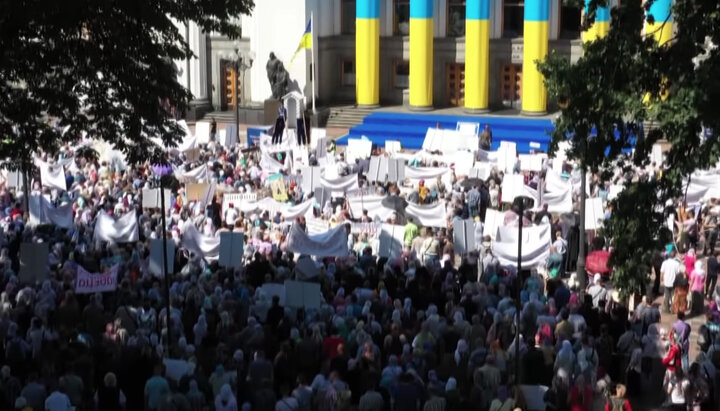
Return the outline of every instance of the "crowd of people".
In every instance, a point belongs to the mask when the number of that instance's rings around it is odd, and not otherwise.
[[[38,173],[32,173],[31,196],[46,196],[57,206],[72,204],[74,225],[71,229],[29,225],[22,188],[0,183],[0,271],[0,342],[0,409],[25,411],[106,410],[198,411],[271,410],[439,411],[444,410],[632,410],[629,398],[656,398],[672,409],[718,410],[720,399],[716,369],[720,364],[720,313],[712,300],[718,268],[714,247],[696,257],[692,238],[680,251],[675,246],[659,251],[653,277],[665,290],[665,309],[674,310],[678,318],[671,329],[662,329],[660,308],[647,296],[631,310],[608,285],[608,277],[595,274],[587,290],[579,290],[574,275],[578,239],[577,228],[539,206],[514,224],[552,224],[549,256],[544,264],[519,272],[497,260],[489,233],[483,233],[475,250],[457,255],[453,246],[452,221],[470,219],[483,222],[488,209],[502,208],[502,173],[494,170],[485,181],[468,186],[459,179],[405,188],[405,195],[396,184],[377,184],[372,188],[420,203],[444,202],[449,211],[446,227],[424,227],[411,217],[405,219],[402,253],[380,258],[374,233],[348,231],[349,256],[319,259],[320,275],[310,280],[321,285],[320,308],[284,307],[279,295],[268,295],[261,286],[296,278],[296,257],[284,247],[288,228],[281,213],[237,211],[233,204],[223,210],[219,193],[209,205],[187,199],[184,185],[175,181],[165,229],[178,248],[168,285],[149,270],[150,240],[163,236],[160,211],[142,208],[141,192],[153,178],[151,165],[120,168],[102,159],[79,156],[69,147],[58,153],[37,153],[46,163],[74,157],[75,167],[66,171],[67,191],[45,188]],[[267,175],[250,154],[212,142],[201,148],[200,160],[209,164],[210,179],[245,192],[268,193]],[[234,230],[246,234],[242,268],[231,269],[182,248],[182,231],[193,224],[207,237]],[[112,215],[138,214],[139,241],[118,244],[96,241],[93,228],[100,210]],[[22,243],[48,243],[50,251],[47,269],[34,284],[20,279]],[[118,267],[117,289],[110,293],[76,294],[75,281],[79,266],[94,273]],[[682,277],[688,278],[694,314],[705,314],[707,321],[698,334],[701,353],[690,359],[690,328],[684,316]],[[334,207],[316,204],[314,216],[339,225],[374,221],[371,215],[354,216],[342,198],[333,200]],[[335,165],[340,175],[364,171],[361,163],[348,164],[339,155]],[[288,201],[298,203],[312,197],[294,183],[288,184]],[[702,241],[712,243],[709,223],[695,234]],[[540,173],[525,173],[527,185],[541,185]],[[592,195],[601,195],[605,187],[598,184]],[[183,168],[182,154],[172,161]],[[305,228],[304,216],[293,222]],[[606,247],[601,241],[593,241],[593,247]],[[678,222],[693,217],[687,212]]]

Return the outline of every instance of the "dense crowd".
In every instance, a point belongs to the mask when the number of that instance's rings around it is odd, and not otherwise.
[[[453,175],[452,181],[403,187],[393,184],[377,184],[371,189],[405,197],[409,203],[445,203],[449,217],[445,227],[424,227],[411,217],[400,221],[395,213],[388,222],[404,224],[402,254],[379,258],[375,233],[347,231],[350,256],[318,259],[319,275],[309,280],[320,284],[322,300],[317,310],[283,306],[279,295],[267,295],[262,285],[296,278],[296,257],[284,247],[288,227],[281,212],[242,212],[232,204],[223,209],[219,192],[209,204],[187,200],[184,184],[175,181],[165,229],[178,248],[167,294],[163,278],[150,274],[150,240],[163,237],[160,211],[142,208],[141,190],[153,180],[153,167],[122,167],[103,159],[86,158],[67,148],[58,154],[39,153],[41,159],[50,163],[73,157],[75,166],[66,170],[67,191],[45,188],[38,173],[32,173],[31,196],[46,196],[56,206],[72,204],[74,227],[29,226],[22,189],[1,184],[0,297],[0,410],[119,410],[278,410],[440,411],[445,410],[631,410],[629,398],[659,398],[671,409],[718,410],[720,397],[716,370],[720,363],[720,314],[713,299],[718,263],[713,248],[714,213],[708,208],[697,214],[672,207],[679,223],[677,244],[658,252],[652,272],[656,282],[632,309],[618,299],[606,275],[591,275],[589,288],[579,291],[574,273],[579,239],[577,224],[540,207],[507,224],[551,225],[550,255],[544,263],[518,273],[513,266],[501,265],[488,234],[480,236],[475,249],[458,255],[453,247],[452,222],[469,218],[483,223],[487,210],[501,208],[503,173],[494,169],[488,178],[469,186]],[[251,153],[211,143],[201,149],[201,160],[209,165],[209,179],[242,192],[269,193],[267,176]],[[210,238],[229,231],[246,233],[242,268],[225,268],[182,247],[182,235],[189,224]],[[115,216],[138,214],[139,241],[120,244],[96,241],[93,228],[100,210]],[[48,243],[51,254],[42,281],[31,283],[20,281],[22,242]],[[119,286],[113,293],[75,294],[77,267],[102,273],[117,265]],[[375,220],[366,213],[354,216],[344,198],[334,198],[331,206],[316,204],[313,213],[333,226]],[[690,328],[684,317],[689,293],[693,315],[705,315],[706,323],[698,332],[699,355],[690,359]],[[661,285],[665,291],[665,309],[675,311],[678,319],[669,330],[660,325],[660,308],[652,300]],[[349,164],[337,153],[338,175],[363,174],[363,162]],[[287,184],[289,202],[298,204],[313,196],[294,183]],[[523,172],[526,184],[538,188],[542,173]],[[591,196],[606,195],[606,186],[592,182]],[[698,244],[708,245],[701,257],[694,254]],[[596,238],[590,250],[608,247]],[[305,228],[305,217],[297,217],[293,223]],[[175,166],[183,168],[183,155],[174,158]]]

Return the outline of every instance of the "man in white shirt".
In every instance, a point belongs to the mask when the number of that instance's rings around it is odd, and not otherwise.
[[[45,402],[45,411],[72,411],[72,406],[69,397],[65,394],[57,390],[48,396]]]
[[[677,254],[675,250],[671,250],[670,257],[662,263],[660,272],[661,280],[664,290],[664,299],[663,306],[666,313],[670,313],[670,305],[674,289],[674,285],[676,277],[684,267],[676,257]]]
[[[225,212],[225,223],[226,223],[228,227],[234,227],[236,219],[237,219],[239,214],[237,210],[237,209],[234,208],[234,204],[232,203],[228,203],[229,207]]]

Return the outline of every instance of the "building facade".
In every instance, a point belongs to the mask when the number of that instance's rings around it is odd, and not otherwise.
[[[258,0],[253,15],[240,17],[241,38],[234,42],[213,33],[203,33],[191,26],[187,32],[199,58],[188,64],[191,79],[181,77],[198,99],[196,104],[217,110],[231,109],[235,104],[246,105],[261,103],[271,95],[265,66],[271,51],[285,64],[294,85],[310,99],[313,94],[311,83],[313,71],[317,73],[316,93],[318,105],[329,105],[355,103],[362,106],[405,105],[418,110],[456,106],[475,112],[515,107],[530,115],[545,113],[548,108],[547,94],[535,63],[553,50],[575,61],[582,53],[582,43],[604,35],[609,29],[610,13],[608,9],[598,10],[595,26],[581,36],[582,9],[563,5],[563,0]],[[242,53],[254,52],[255,60],[251,68],[242,73],[235,73],[228,56],[236,50]],[[313,16],[314,70],[311,51],[303,50],[292,60],[307,22]],[[656,25],[668,15],[672,0],[655,0]],[[672,28],[670,24],[663,26],[661,34]]]

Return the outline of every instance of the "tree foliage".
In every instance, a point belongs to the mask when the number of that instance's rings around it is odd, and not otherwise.
[[[90,136],[107,141],[125,153],[131,164],[150,159],[163,160],[163,150],[151,143],[148,138],[161,138],[165,144],[174,145],[183,133],[171,119],[168,107],[185,110],[192,96],[189,91],[177,81],[175,62],[194,57],[178,26],[193,22],[206,32],[215,31],[232,38],[238,37],[239,29],[230,21],[234,17],[252,12],[253,0],[0,0],[0,127],[0,159],[29,161],[32,151],[40,148],[51,150],[75,139],[85,131]]]
[[[552,54],[538,66],[544,75],[551,98],[563,103],[553,136],[552,151],[560,141],[569,140],[571,147],[569,155],[591,170],[602,173],[606,177],[618,167],[643,166],[648,164],[652,145],[664,139],[672,145],[666,155],[666,166],[658,179],[642,178],[624,182],[626,188],[612,204],[612,216],[606,224],[606,233],[612,240],[614,248],[610,262],[614,269],[614,283],[626,294],[639,291],[646,279],[649,256],[672,239],[664,227],[662,207],[667,199],[681,197],[688,177],[694,170],[708,168],[716,163],[720,147],[717,135],[720,125],[720,56],[712,44],[720,44],[720,6],[716,0],[675,0],[672,10],[675,29],[672,42],[662,45],[658,44],[651,33],[642,33],[645,22],[655,22],[646,13],[653,1],[623,0],[620,6],[611,8],[611,29],[607,36],[584,46],[584,54],[575,64],[556,54]],[[597,7],[607,5],[608,0],[593,0],[583,25],[586,29],[591,25]],[[641,124],[654,121],[658,127],[643,134]],[[628,156],[622,154],[623,149],[631,148],[634,142],[634,152]],[[708,128],[707,138],[702,136],[704,128]],[[577,4],[579,0],[565,0]]]

